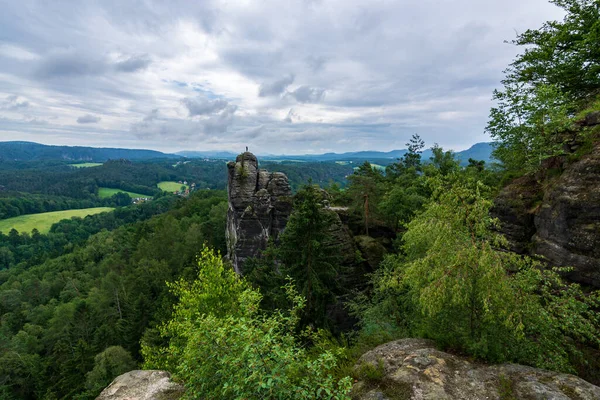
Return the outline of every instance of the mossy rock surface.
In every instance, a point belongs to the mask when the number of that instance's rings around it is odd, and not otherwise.
[[[387,252],[385,247],[377,240],[369,236],[363,235],[353,237],[355,242],[363,257],[367,262],[372,269],[376,269],[379,265]]]
[[[600,388],[576,376],[543,370],[521,365],[511,364],[491,365],[476,363],[469,359],[437,350],[432,341],[421,339],[402,339],[379,346],[363,355],[356,364],[355,371],[356,383],[353,388],[352,397],[358,400],[376,399],[403,400],[429,399],[434,400],[469,400],[492,399],[498,400],[543,399],[567,400],[571,399],[586,400],[600,399]]]

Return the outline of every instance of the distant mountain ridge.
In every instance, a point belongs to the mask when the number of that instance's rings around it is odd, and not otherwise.
[[[235,158],[238,154],[228,151],[180,151],[175,153],[176,155],[188,158],[223,158],[228,159]]]
[[[0,142],[0,160],[23,161],[57,160],[76,161],[86,161],[102,162],[112,159],[122,159],[137,160],[157,158],[179,158],[180,156],[160,152],[152,150],[146,150],[115,148],[99,148],[79,146],[60,146],[46,145],[33,142],[19,141],[10,141],[6,142]]]
[[[275,155],[261,156],[261,159],[268,160],[284,160],[288,159],[307,161],[354,161],[377,160],[385,160],[394,161],[400,158],[409,151],[406,148],[399,150],[393,150],[388,152],[374,151],[366,151],[339,153],[328,153],[316,155],[296,155],[292,156],[284,155]],[[488,163],[493,161],[492,153],[493,149],[493,143],[489,142],[483,142],[475,144],[468,149],[454,153],[456,158],[461,161],[461,165],[467,165],[469,157],[478,160],[482,160]],[[427,162],[432,155],[431,149],[423,150],[422,159]]]
[[[0,142],[0,160],[23,161],[51,160],[84,161],[104,162],[110,159],[119,159],[140,160],[158,158],[202,158],[235,159],[236,153],[228,151],[181,151],[173,154],[150,150],[127,149],[121,148],[100,148],[77,146],[55,146],[23,141],[11,141],[7,142]],[[264,155],[259,158],[266,161],[293,160],[319,162],[348,161],[359,162],[380,160],[388,164],[402,157],[409,150],[401,149],[387,152],[377,151],[365,151],[337,153],[294,155]],[[484,161],[489,164],[492,160],[493,143],[484,142],[475,144],[466,150],[455,152],[456,158],[461,161],[461,165],[466,165],[469,158]],[[422,152],[422,159],[427,162],[432,155],[431,149]]]

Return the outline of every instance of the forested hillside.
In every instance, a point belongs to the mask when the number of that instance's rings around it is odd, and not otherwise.
[[[436,144],[427,149],[418,133],[409,138],[406,151],[388,162],[324,162],[272,160],[260,162],[248,151],[227,165],[223,160],[110,160],[99,166],[76,169],[59,161],[0,162],[0,218],[48,210],[114,204],[113,212],[58,222],[48,232],[0,232],[0,399],[93,399],[118,375],[138,368],[167,370],[185,389],[184,399],[290,399],[457,398],[448,383],[461,374],[465,388],[481,387],[501,400],[519,399],[524,386],[541,399],[548,384],[563,398],[583,398],[600,390],[588,384],[586,393],[575,387],[580,380],[566,374],[553,379],[538,369],[569,373],[600,386],[600,287],[597,251],[600,235],[600,9],[599,0],[551,0],[566,14],[563,19],[520,33],[513,43],[521,51],[506,71],[502,86],[495,93],[487,130],[494,139],[494,163],[478,158],[489,146],[475,146],[466,162]],[[122,193],[102,200],[98,188],[121,189],[154,197],[135,206]],[[198,189],[184,195],[162,192],[156,185],[162,181],[180,186],[184,181]],[[415,356],[410,343],[428,343],[429,349]],[[521,380],[507,375],[500,363],[510,363]],[[233,264],[238,249],[243,249],[243,268]],[[568,237],[555,247],[547,236]],[[481,378],[483,369],[496,371],[493,379]],[[405,341],[374,349],[379,345],[402,337]],[[570,256],[553,262],[560,250]],[[419,388],[413,384],[415,377],[427,382]],[[397,359],[410,346],[412,356]],[[359,358],[373,349],[369,362]]]
[[[170,315],[173,299],[165,282],[193,276],[195,272],[194,261],[198,251],[204,244],[221,251],[225,249],[224,230],[226,206],[224,193],[219,191],[199,191],[186,200],[159,202],[172,210],[147,219],[160,210],[158,201],[148,203],[141,211],[137,206],[112,214],[58,224],[49,235],[8,234],[0,237],[0,254],[3,261],[0,273],[0,313],[2,317],[0,339],[0,394],[5,398],[31,399],[50,398],[94,398],[121,368],[132,368],[140,359],[140,340],[143,336],[151,342],[155,339],[152,328]],[[115,367],[107,370],[106,362],[113,363]]]
[[[99,148],[75,146],[52,146],[29,142],[15,142],[0,142],[0,160],[5,161],[28,161],[51,160],[87,161],[102,162],[112,159],[121,159],[140,160],[156,158],[179,158],[179,156],[173,155],[151,150],[119,149],[113,148]]]

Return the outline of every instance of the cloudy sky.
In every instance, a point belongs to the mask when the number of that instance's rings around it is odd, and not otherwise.
[[[560,10],[544,0],[429,0],[363,1],[347,0],[222,0],[146,0],[62,1],[0,0],[0,140],[24,140],[53,144],[148,148],[166,151],[222,149],[240,152],[246,144],[257,153],[310,153],[401,149],[413,133],[419,133],[429,146],[435,142],[458,151],[487,138],[484,132],[493,89],[499,86],[503,70],[520,49],[503,42],[528,28],[538,28],[545,20],[561,18]]]

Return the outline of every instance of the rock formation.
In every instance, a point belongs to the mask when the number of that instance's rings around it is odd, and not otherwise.
[[[229,258],[232,262],[236,272],[243,273],[243,263],[248,258],[258,256],[260,251],[266,248],[269,238],[275,240],[284,229],[292,209],[291,189],[285,174],[276,172],[270,173],[263,169],[259,169],[257,159],[251,152],[246,152],[237,156],[236,161],[228,163],[228,194],[229,206],[227,218],[227,229],[226,233]]]
[[[586,400],[600,399],[600,388],[572,375],[557,373],[515,364],[489,365],[477,364],[469,360],[437,350],[431,341],[420,339],[402,339],[382,345],[364,354],[354,369],[360,380],[353,386],[353,398],[364,400],[370,399],[451,400],[463,400],[544,399],[567,400],[571,399]]]
[[[495,200],[494,214],[500,219],[502,231],[510,241],[512,250],[523,254],[542,255],[552,266],[571,266],[575,270],[567,275],[569,279],[600,288],[600,141],[597,141],[590,152],[570,164],[564,156],[547,160],[541,174],[521,177],[503,189]],[[582,127],[598,129],[600,124],[600,113],[590,113],[579,123]]]
[[[134,370],[119,376],[106,388],[102,392],[95,400],[177,400],[184,394],[184,388],[182,385],[175,383],[170,380],[170,375],[167,371],[151,370]]]

